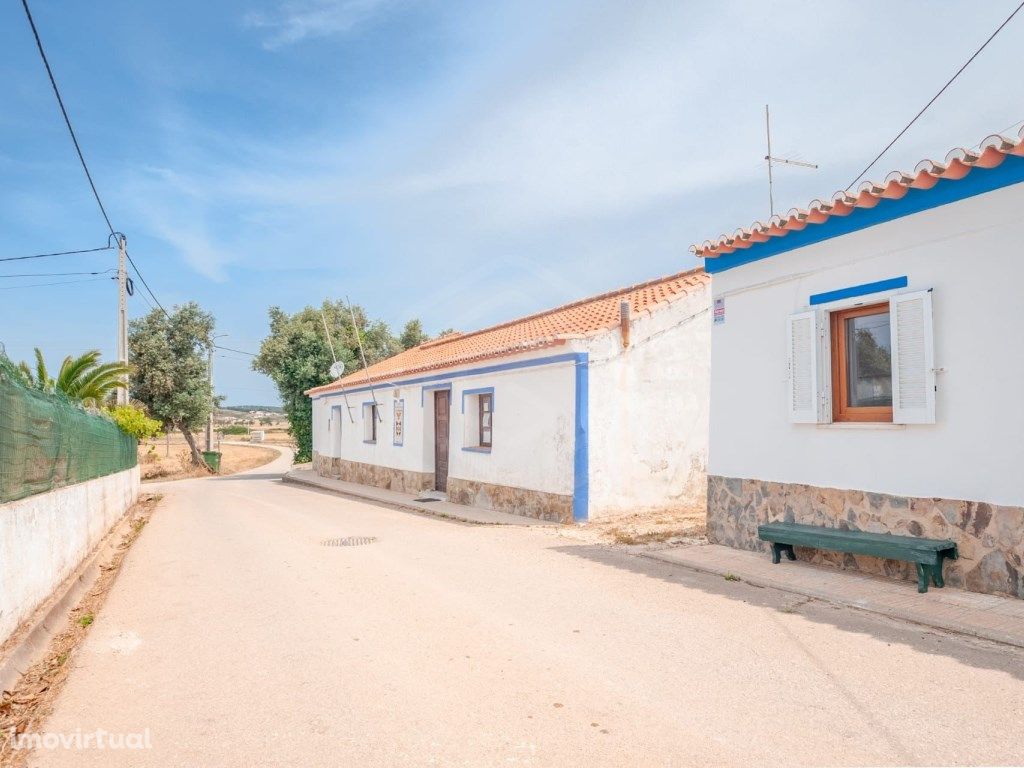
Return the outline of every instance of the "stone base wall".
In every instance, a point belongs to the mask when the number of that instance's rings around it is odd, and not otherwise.
[[[1000,593],[1024,598],[1024,507],[995,505],[982,502],[898,496],[851,490],[708,475],[708,537],[711,542],[742,549],[768,552],[768,544],[757,538],[757,525],[769,522],[792,522],[851,530],[953,540],[958,546],[959,560],[945,562],[945,584],[983,593]],[[798,559],[913,581],[916,577],[914,565],[872,557],[800,548],[795,548]]]
[[[433,488],[434,478],[432,473],[410,471],[351,461],[323,455],[313,452],[313,470],[320,476],[336,478],[345,481],[402,492],[415,494]]]
[[[573,523],[573,503],[572,496],[486,483],[449,477],[448,482],[448,499],[455,503],[481,507],[542,520],[569,523]]]

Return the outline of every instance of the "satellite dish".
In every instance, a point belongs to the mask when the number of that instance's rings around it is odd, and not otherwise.
[[[336,379],[341,377],[345,371],[345,367],[344,363],[340,361],[334,362],[329,370],[329,373],[331,377]]]

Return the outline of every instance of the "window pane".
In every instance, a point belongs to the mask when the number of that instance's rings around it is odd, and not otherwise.
[[[851,407],[884,407],[892,405],[892,382],[890,320],[889,311],[850,318],[846,320],[846,334],[848,389],[848,402]]]

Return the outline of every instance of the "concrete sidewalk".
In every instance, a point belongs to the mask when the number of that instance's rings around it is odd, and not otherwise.
[[[933,587],[925,594],[918,594],[915,583],[891,580],[834,568],[813,565],[803,562],[786,562],[773,566],[768,555],[708,544],[642,552],[642,556],[721,576],[732,575],[751,585],[779,589],[843,606],[852,607],[897,619],[1024,648],[1024,600],[965,591],[947,587],[941,589]]]
[[[417,501],[418,495],[399,492],[320,476],[311,469],[292,469],[282,477],[283,481],[335,493],[348,497],[409,511],[428,514],[457,521],[479,525],[550,526],[558,526],[558,523],[476,507],[472,507],[440,500],[427,502]]]

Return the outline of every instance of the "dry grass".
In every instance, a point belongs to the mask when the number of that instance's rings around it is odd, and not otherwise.
[[[168,456],[168,448],[162,441],[145,443],[140,446],[139,455],[142,480],[172,480],[206,476],[206,470],[192,467],[188,450],[184,443],[171,443]],[[220,447],[222,458],[220,475],[228,475],[265,465],[274,459],[280,454],[275,450],[254,445],[239,445],[223,443]]]
[[[100,565],[100,575],[92,588],[68,615],[63,629],[51,640],[45,656],[31,666],[11,691],[4,691],[0,700],[0,768],[15,768],[25,765],[30,751],[13,749],[10,739],[11,730],[16,734],[37,732],[52,710],[54,703],[70,672],[70,661],[78,651],[105,600],[129,549],[141,533],[160,499],[160,495],[149,495],[144,497],[128,512],[130,525],[109,561]]]

